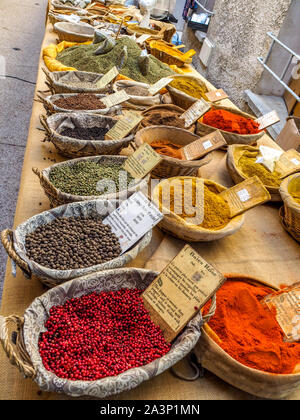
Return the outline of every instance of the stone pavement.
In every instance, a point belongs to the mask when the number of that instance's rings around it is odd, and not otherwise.
[[[12,227],[24,155],[31,113],[40,49],[43,36],[47,0],[26,0],[18,1],[11,0],[9,1],[1,1],[0,8],[0,130],[0,230]],[[6,262],[6,254],[1,244],[0,249],[0,300],[1,298]]]

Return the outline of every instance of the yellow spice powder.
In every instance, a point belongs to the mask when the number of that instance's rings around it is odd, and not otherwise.
[[[290,183],[288,187],[288,191],[289,193],[296,202],[300,205],[300,177],[296,177],[298,178],[294,178]]]
[[[272,187],[279,187],[281,183],[280,175],[275,171],[271,172],[267,169],[261,164],[255,162],[259,152],[246,151],[241,157],[238,162],[238,167],[244,175],[245,177],[249,178],[257,175],[260,179],[264,185]]]
[[[203,99],[207,100],[205,93],[209,92],[208,91],[206,87],[202,86],[194,80],[193,79],[183,78],[178,78],[176,79],[170,83],[170,86],[177,89],[182,91],[187,94],[198,99],[204,98]]]

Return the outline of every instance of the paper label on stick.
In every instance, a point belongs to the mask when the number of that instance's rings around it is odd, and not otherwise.
[[[293,149],[290,150],[282,154],[279,159],[276,163],[275,170],[279,173],[281,178],[284,178],[297,172],[300,171],[300,153]]]
[[[192,143],[182,148],[182,152],[183,156],[186,160],[194,160],[201,157],[228,144],[219,130],[218,130],[211,133],[204,137],[200,138]]]
[[[162,158],[149,144],[145,143],[139,147],[132,155],[128,157],[123,166],[124,169],[131,174],[134,178],[139,179],[143,178],[149,173],[162,161]]]
[[[269,193],[260,180],[256,175],[235,186],[227,190],[223,191],[220,195],[228,204],[231,212],[231,218],[241,214],[250,209],[266,202],[271,198]]]
[[[259,129],[262,130],[263,130],[274,124],[278,123],[280,120],[280,119],[276,111],[275,110],[257,119],[256,121],[259,125]]]
[[[229,97],[224,91],[223,89],[219,89],[215,91],[211,91],[205,94],[209,101],[212,102],[216,102],[225,99]]]
[[[191,107],[180,116],[181,119],[182,117],[185,121],[185,127],[189,127],[210,109],[210,105],[203,99],[199,99],[201,100],[196,101]]]
[[[159,211],[157,207],[148,200],[145,195],[140,192],[137,192],[131,196],[128,200],[122,202],[119,207],[104,219],[103,223],[111,226],[113,232],[119,239],[122,251],[123,254],[130,248],[150,230],[163,219],[163,214]]]
[[[276,319],[278,323],[283,331],[285,335],[285,341],[290,342],[295,342],[300,341],[300,283],[298,283],[291,287],[285,289],[277,293],[272,294],[268,296],[264,299],[264,303],[268,306],[268,308],[272,311],[276,310]]]
[[[127,94],[125,90],[122,90],[115,93],[102,98],[101,97],[101,101],[109,108],[112,107],[129,100],[130,98],[128,94]]]
[[[153,35],[146,34],[144,34],[140,36],[136,41],[137,43],[141,45]]]
[[[118,76],[119,72],[119,71],[116,66],[114,67],[104,75],[103,76],[97,83],[97,88],[101,89],[108,85],[108,84]]]
[[[154,84],[150,86],[149,91],[150,95],[152,95],[152,96],[156,94],[162,89],[167,86],[171,81],[172,83],[173,78],[171,77],[166,77],[159,80],[159,81]]]
[[[182,330],[195,315],[208,301],[212,296],[222,285],[225,281],[224,276],[205,260],[192,248],[187,244],[182,250],[170,263],[142,294],[145,307],[149,310],[152,321],[161,327],[166,341],[171,342]]]
[[[140,123],[143,118],[143,116],[141,116],[133,112],[128,112],[118,120],[118,121],[106,134],[105,138],[109,140],[116,140],[124,138]]]

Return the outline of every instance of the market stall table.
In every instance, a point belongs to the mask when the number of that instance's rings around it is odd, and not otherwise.
[[[212,243],[191,244],[201,255],[224,273],[240,273],[259,278],[275,285],[291,284],[299,280],[300,257],[299,246],[283,229],[279,220],[279,204],[267,204],[247,212],[245,223],[241,230],[231,237]],[[32,166],[41,169],[63,160],[61,156],[57,155],[52,144],[43,142],[44,134],[40,129],[39,115],[45,113],[41,103],[34,102],[15,218],[15,226],[36,214],[49,208],[49,203],[39,183],[38,178],[32,173]],[[209,372],[204,377],[193,382],[185,382],[175,377],[169,371],[132,390],[112,398],[118,400],[162,400],[166,399],[177,400],[255,399],[256,398],[230,386]],[[1,310],[1,315],[7,316],[13,314],[22,315],[33,299],[42,294],[45,290],[43,285],[35,278],[27,280],[18,268],[16,279],[12,276],[10,263],[8,263],[5,279]],[[24,379],[15,367],[11,366],[4,352],[0,350],[0,399],[21,400],[35,400],[70,399],[66,396],[41,392],[33,381]],[[163,234],[157,227],[153,234],[152,244],[129,265],[160,270],[184,247],[184,242]],[[210,178],[227,186],[233,185],[226,169],[224,152],[218,151],[213,154],[213,161],[200,171],[203,177]],[[52,26],[48,22],[42,48],[56,41],[56,36],[52,30]],[[41,56],[36,91],[45,90],[44,75],[40,68],[45,65]],[[274,146],[275,144],[266,134],[260,142]],[[298,400],[300,396],[300,390],[289,397]],[[234,106],[227,98],[222,103],[228,106]],[[200,76],[193,69],[193,74]]]

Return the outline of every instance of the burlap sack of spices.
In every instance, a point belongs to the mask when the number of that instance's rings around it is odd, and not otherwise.
[[[49,316],[51,307],[57,305],[63,305],[67,300],[95,292],[108,291],[114,291],[124,288],[134,288],[145,289],[156,277],[158,273],[154,271],[132,268],[109,270],[103,273],[92,274],[69,282],[50,290],[40,297],[34,300],[24,313],[24,317],[13,316],[0,319],[0,339],[3,347],[11,363],[17,366],[21,373],[35,381],[42,391],[62,393],[75,397],[88,396],[98,398],[103,398],[118,394],[124,391],[128,391],[138,386],[142,383],[164,372],[185,357],[195,346],[200,336],[201,326],[210,318],[204,319],[199,312],[188,324],[183,331],[173,343],[170,351],[164,356],[142,367],[130,369],[121,374],[94,381],[72,381],[58,377],[53,373],[45,369],[40,355],[38,346],[40,334],[45,331],[44,325]],[[17,348],[13,348],[7,329],[9,323],[16,323],[18,327]]]
[[[285,206],[280,209],[280,219],[283,226],[294,238],[300,243],[300,172],[285,179],[282,183],[280,187],[280,193]]]
[[[72,279],[92,273],[103,271],[109,269],[122,267],[137,257],[138,254],[150,243],[152,235],[152,231],[150,231],[141,238],[132,248],[116,258],[107,262],[93,266],[80,269],[63,270],[51,269],[41,265],[28,258],[26,251],[25,243],[26,235],[34,231],[40,226],[47,224],[58,218],[79,217],[101,217],[102,220],[115,209],[119,205],[115,201],[101,200],[92,200],[83,202],[67,204],[48,211],[43,212],[29,219],[17,227],[14,232],[8,229],[4,230],[1,234],[1,240],[3,245],[12,261],[20,267],[26,275],[30,277],[34,275],[43,283],[49,287],[53,287]]]
[[[148,108],[161,103],[161,95],[159,94],[152,96],[148,93],[147,95],[143,96],[136,95],[128,93],[131,99],[123,103],[123,106],[129,108],[137,110],[144,110]],[[128,88],[132,87],[148,90],[150,87],[150,85],[134,81],[126,80],[119,80],[114,83],[113,90],[116,92]]]
[[[127,147],[134,138],[134,135],[129,135],[125,138],[117,140],[83,140],[64,136],[60,134],[64,128],[85,127],[104,127],[108,125],[111,129],[117,122],[114,118],[98,115],[85,113],[56,113],[47,118],[45,116],[41,116],[40,120],[45,130],[46,134],[45,141],[49,141],[53,143],[56,148],[61,155],[73,158],[102,155],[117,155],[122,149]]]

